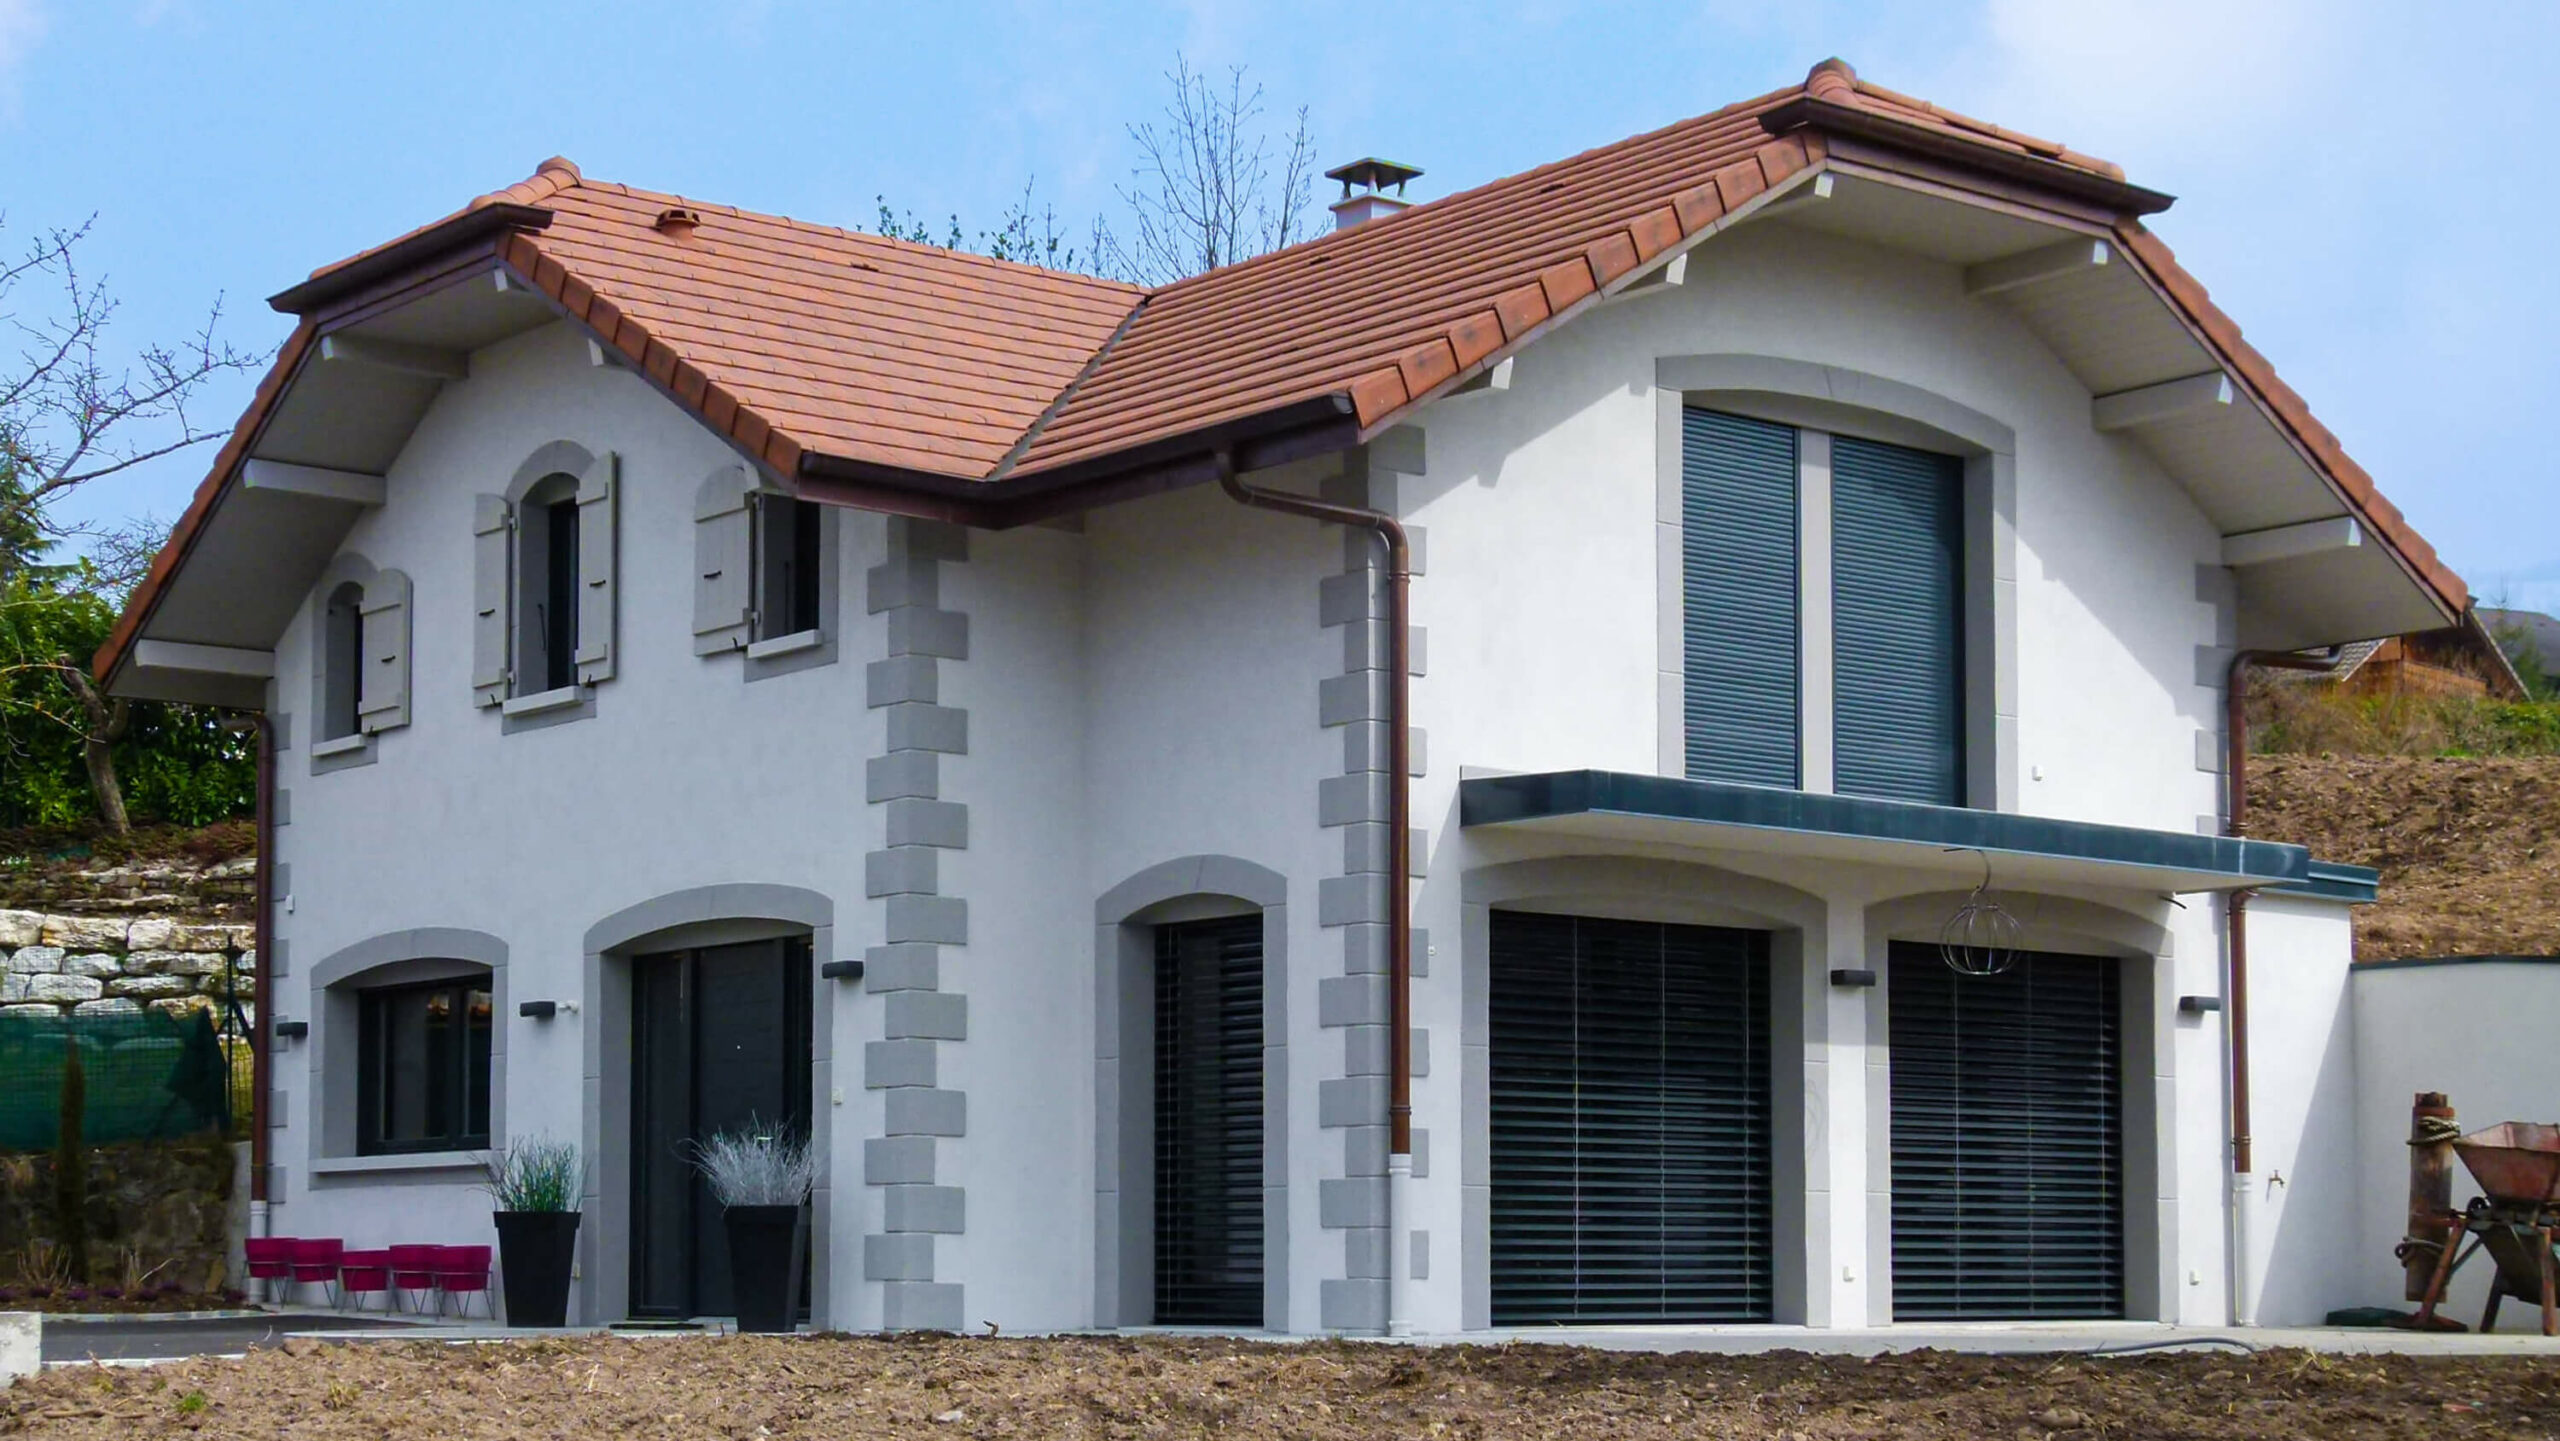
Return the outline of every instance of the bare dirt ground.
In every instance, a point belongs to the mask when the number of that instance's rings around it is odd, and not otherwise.
[[[2470,758],[2263,755],[2251,758],[2251,835],[2305,844],[2320,858],[2381,869],[2381,904],[2355,911],[2359,959],[2486,954],[2560,955],[2560,757]]]
[[[2560,1360],[2180,1354],[2107,1359],[1991,1358],[1925,1353],[1885,1358],[1629,1354],[1533,1345],[1429,1349],[1341,1343],[1261,1344],[1213,1339],[755,1338],[588,1338],[482,1345],[288,1342],[282,1350],[147,1368],[61,1368],[0,1393],[0,1435],[87,1437],[503,1438],[1217,1437],[1301,1441],[1506,1438],[1919,1438],[2143,1438],[2151,1440],[2560,1437]]]

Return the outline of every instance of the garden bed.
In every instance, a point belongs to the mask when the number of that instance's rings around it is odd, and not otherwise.
[[[111,1439],[184,1430],[206,1437],[305,1438],[584,1436],[1309,1438],[1781,1438],[2207,1438],[2242,1441],[2546,1436],[2560,1430],[2560,1358],[2163,1354],[2118,1358],[1992,1358],[1927,1352],[1868,1360],[1800,1355],[1658,1355],[1530,1345],[1431,1348],[1327,1342],[1272,1344],[1213,1339],[586,1338],[476,1345],[298,1340],[236,1360],[201,1359],[145,1368],[60,1368],[0,1393],[0,1435]]]
[[[246,1302],[242,1292],[206,1293],[154,1288],[131,1294],[119,1288],[71,1288],[38,1293],[22,1286],[0,1286],[0,1311],[32,1311],[54,1316],[90,1315],[129,1316],[239,1311]]]

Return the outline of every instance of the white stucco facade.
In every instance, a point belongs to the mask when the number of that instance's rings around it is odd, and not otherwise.
[[[1666,682],[1662,418],[1680,363],[1730,356],[1867,379],[1876,426],[1953,437],[1983,488],[1965,639],[1979,649],[1977,806],[2191,838],[2218,814],[2219,678],[2237,627],[2216,526],[2139,447],[2091,427],[2089,393],[2010,311],[1966,293],[1959,267],[1809,231],[1749,226],[1710,242],[1684,285],[1603,305],[1518,356],[1507,390],[1449,398],[1417,417],[1415,442],[1252,477],[1390,506],[1427,537],[1413,598],[1417,648],[1415,1177],[1402,1215],[1386,1210],[1378,887],[1374,721],[1340,706],[1375,662],[1362,537],[1238,507],[1210,486],[1104,507],[1068,523],[966,534],[853,510],[835,513],[826,660],[772,671],[691,649],[696,487],[736,457],[635,374],[598,364],[567,322],[483,350],[434,403],[343,550],[411,579],[410,721],[346,755],[310,756],[314,605],[275,651],[282,734],[275,1014],[313,1025],[275,1061],[273,1230],[371,1244],[488,1238],[471,1156],[355,1156],[342,989],[442,960],[488,966],[496,996],[496,1133],[580,1138],[592,1165],[577,1316],[618,1320],[628,1263],[629,957],[654,949],[790,931],[865,977],[815,980],[812,1115],[827,1167],[814,1221],[816,1323],[1054,1329],[1144,1322],[1126,1298],[1148,1241],[1131,1193],[1121,960],[1114,939],[1157,918],[1261,910],[1273,959],[1265,995],[1267,1327],[1294,1332],[1383,1328],[1394,1287],[1414,1331],[1487,1326],[1483,916],[1504,905],[1773,932],[1775,1319],[1820,1327],[1885,1324],[1892,1313],[1889,988],[1834,985],[1832,971],[1883,971],[1889,942],[1934,940],[1979,873],[1925,845],[1896,860],[1824,858],[1774,842],[1603,837],[1460,825],[1461,776],[1477,771],[1679,773]],[[2257,903],[2259,1176],[2246,1266],[2231,1266],[2223,1022],[2178,1002],[2222,994],[2222,902],[2096,865],[1996,887],[2034,948],[2111,958],[2122,979],[2126,1315],[2216,1325],[2253,1297],[2263,1321],[2299,1320],[2373,1292],[2372,1233],[2370,1096],[2359,1100],[2345,909],[2306,897]],[[549,443],[620,457],[615,672],[567,710],[513,718],[474,703],[472,509]],[[920,800],[966,834],[902,838]]]

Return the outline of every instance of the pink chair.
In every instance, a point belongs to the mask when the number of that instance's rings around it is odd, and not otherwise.
[[[463,1315],[468,1316],[468,1297],[475,1292],[483,1297],[484,1307],[494,1320],[493,1304],[488,1297],[492,1248],[486,1245],[438,1246],[436,1269],[440,1291],[446,1299],[458,1299]]]
[[[391,1253],[384,1249],[370,1250],[345,1250],[340,1257],[340,1284],[344,1297],[353,1298],[357,1310],[364,1309],[362,1297],[368,1294],[383,1294],[386,1298],[386,1309],[392,1309],[395,1303],[391,1295]]]
[[[288,1243],[291,1260],[291,1280],[296,1285],[317,1284],[323,1286],[333,1306],[337,1304],[343,1241],[338,1238],[299,1238]]]
[[[263,1298],[270,1301],[278,1300],[280,1289],[289,1300],[290,1284],[293,1278],[291,1263],[295,1239],[288,1237],[249,1237],[245,1243],[246,1271],[250,1279],[265,1283],[262,1289]]]
[[[423,1311],[438,1288],[438,1245],[400,1244],[391,1246],[387,1252],[391,1286],[396,1290],[392,1301],[396,1309],[400,1292],[408,1295],[411,1311]]]

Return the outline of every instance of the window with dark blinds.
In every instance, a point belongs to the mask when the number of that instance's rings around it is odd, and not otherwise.
[[[1963,804],[1962,462],[1956,457],[1842,436],[1832,446],[1834,614],[1835,791],[1842,794],[1954,806]]]
[[[1686,774],[1697,779],[1792,787],[1801,785],[1798,482],[1798,436],[1794,428],[1691,407],[1683,413],[1683,547]]]

